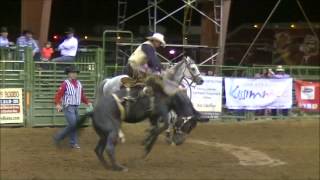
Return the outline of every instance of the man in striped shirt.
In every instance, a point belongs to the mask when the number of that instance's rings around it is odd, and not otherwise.
[[[82,85],[78,79],[77,81],[77,74],[80,72],[75,67],[71,66],[66,68],[65,71],[68,77],[67,79],[63,81],[57,92],[55,96],[55,102],[57,111],[59,112],[63,111],[65,117],[67,121],[67,125],[64,129],[59,132],[54,136],[54,140],[56,144],[61,140],[65,138],[69,130],[74,128],[79,118],[78,110],[79,106],[82,102],[92,108],[92,105],[85,95]],[[70,144],[71,148],[79,149],[80,147],[78,144],[77,135],[74,130],[70,135]]]

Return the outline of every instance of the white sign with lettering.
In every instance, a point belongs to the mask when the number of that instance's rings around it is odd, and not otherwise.
[[[20,88],[2,88],[4,89],[0,89],[0,124],[11,123],[23,123],[23,116],[22,89]]]
[[[205,76],[201,76],[205,82],[201,85],[197,85],[193,86],[188,89],[188,94],[196,110],[200,112],[202,115],[202,117],[211,118],[212,118],[217,115],[216,114],[221,112],[222,108],[222,84],[223,78],[221,77]],[[190,94],[191,91],[191,96]]]

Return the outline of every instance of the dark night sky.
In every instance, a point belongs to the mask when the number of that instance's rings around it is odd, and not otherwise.
[[[52,14],[50,28],[50,32],[59,32],[66,26],[74,26],[78,31],[83,32],[83,31],[91,33],[93,32],[93,27],[97,25],[116,25],[117,21],[117,0],[53,0]],[[238,26],[244,23],[248,23],[263,22],[277,1],[278,0],[233,0],[230,13],[229,30],[233,30]],[[7,8],[1,8],[0,15],[0,26],[8,26],[13,33],[17,33],[20,28],[20,0],[1,0],[1,6]],[[300,12],[295,0],[283,0],[279,7],[272,18],[270,22],[300,22],[305,20]],[[320,15],[319,10],[320,4],[320,0],[300,0],[305,10],[311,21],[316,22],[320,22]],[[128,0],[128,9],[127,16],[142,8],[146,7],[147,1],[145,0]],[[128,22],[126,29],[135,28],[137,29],[137,25],[148,24],[147,13],[145,13]],[[182,4],[181,1],[175,0],[167,0],[160,4],[166,11],[174,10]],[[173,27],[171,26],[179,27],[171,21],[166,21],[163,25]],[[195,15],[193,24],[195,25],[199,24],[199,15]],[[181,12],[178,17],[182,15]]]

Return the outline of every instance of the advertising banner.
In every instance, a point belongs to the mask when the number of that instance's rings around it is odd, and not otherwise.
[[[290,109],[292,106],[292,78],[278,79],[260,79],[238,78],[225,78],[225,85],[226,105],[228,109],[246,109],[250,110],[265,109]]]
[[[4,89],[0,89],[0,124],[11,123],[23,123],[23,112],[22,93],[22,89],[20,88],[2,88]]]
[[[205,76],[201,76],[205,82],[201,85],[196,85],[186,89],[188,89],[188,94],[194,106],[197,111],[201,112],[203,118],[212,118],[218,114],[216,113],[220,113],[222,109],[222,84],[223,78],[221,77]]]
[[[310,82],[306,81],[296,80],[295,83],[295,90],[296,100],[299,108],[301,108],[308,111],[320,111],[320,82]]]

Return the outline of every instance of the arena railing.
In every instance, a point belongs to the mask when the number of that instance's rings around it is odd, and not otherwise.
[[[77,66],[81,71],[79,78],[83,83],[85,89],[90,99],[94,100],[96,87],[101,80],[107,77],[112,77],[123,73],[124,66],[111,65],[104,62],[103,53],[102,49],[85,49],[79,50],[75,63],[61,63],[34,61],[32,56],[31,49],[12,49],[2,48],[0,51],[0,71],[1,83],[0,88],[22,88],[23,92],[24,120],[24,124],[14,124],[18,126],[27,126],[31,127],[40,126],[55,126],[64,125],[65,123],[62,113],[56,113],[53,101],[54,95],[61,82],[65,79],[64,67],[71,64]],[[251,67],[241,66],[224,66],[200,65],[200,70],[218,69],[217,76],[228,77],[252,77],[258,72],[265,68],[274,68],[274,66],[255,66]],[[319,81],[320,71],[320,67],[298,66],[284,66],[287,73],[292,75],[295,79],[312,80]],[[255,115],[252,111],[237,112],[228,110],[224,107],[222,113],[217,115],[217,118],[222,120],[231,119],[244,119],[267,118],[272,118],[267,116],[260,117]],[[294,106],[290,117],[297,116],[309,117],[314,115],[318,116],[319,114],[304,113]],[[81,105],[81,113],[84,113],[84,107]],[[284,118],[281,115],[276,118]]]

